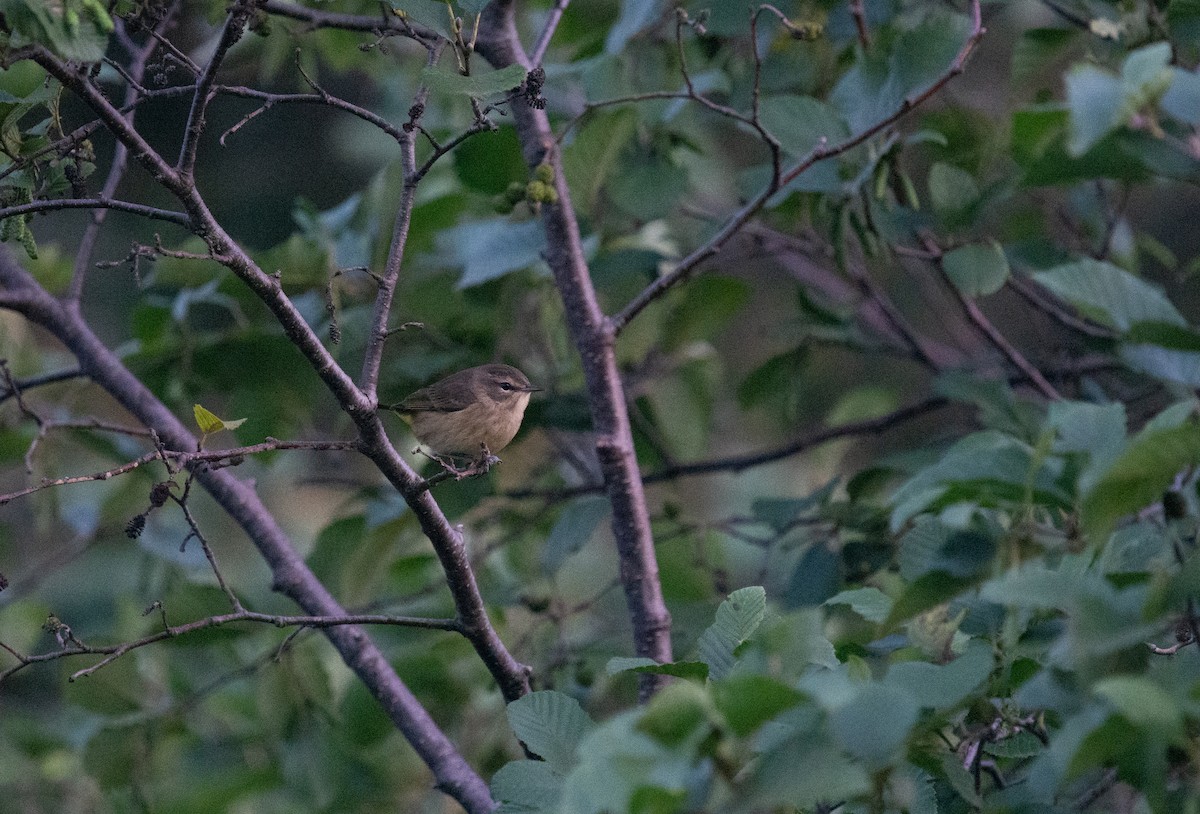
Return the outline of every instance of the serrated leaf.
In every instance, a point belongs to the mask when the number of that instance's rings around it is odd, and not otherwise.
[[[729,674],[735,664],[734,651],[757,630],[765,615],[766,597],[764,588],[757,586],[751,586],[734,591],[718,608],[715,622],[701,635],[697,645],[701,661],[708,665],[710,679],[720,680]]]
[[[506,714],[513,731],[531,752],[542,758],[559,774],[567,773],[577,762],[576,749],[580,741],[593,727],[592,721],[575,699],[555,691],[540,691],[531,693],[507,705]]]
[[[476,98],[483,98],[511,90],[519,86],[525,81],[526,71],[519,65],[510,65],[503,69],[478,73],[467,76],[434,67],[428,67],[422,70],[422,81],[433,90],[447,93],[467,95]]]
[[[562,792],[562,777],[556,774],[551,766],[545,761],[521,760],[506,764],[493,775],[489,785],[494,799],[502,804],[497,814],[508,812],[512,814],[556,814],[559,810],[559,802]]]

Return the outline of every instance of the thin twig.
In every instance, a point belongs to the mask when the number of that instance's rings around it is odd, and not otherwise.
[[[0,404],[9,399],[14,397],[21,391],[27,391],[39,387],[87,376],[82,370],[77,368],[59,371],[25,379],[14,379],[15,388],[8,387],[0,392]]]
[[[671,288],[689,277],[701,263],[718,253],[743,226],[760,211],[777,191],[816,164],[847,152],[898,121],[937,93],[963,71],[967,60],[987,30],[982,25],[980,0],[971,0],[972,30],[947,69],[924,90],[906,98],[890,113],[858,133],[836,144],[830,145],[823,139],[806,155],[729,217],[723,227],[704,244],[696,248],[670,271],[649,285],[609,321],[610,330],[615,336],[647,306]]]
[[[241,37],[252,12],[251,4],[245,0],[238,0],[229,9],[216,47],[208,63],[197,80],[176,168],[181,177],[190,178],[194,172],[200,138],[204,130],[207,107],[211,100],[210,90],[215,85],[216,75],[229,51]]]
[[[546,21],[534,47],[530,54],[529,60],[531,64],[536,66],[541,64],[548,49],[551,40],[568,5],[571,0],[557,0],[549,11]]]
[[[116,467],[89,475],[70,476],[54,479],[45,479],[37,485],[5,494],[0,494],[0,505],[47,488],[86,482],[105,481],[134,470],[141,466],[159,460],[170,463],[178,468],[200,463],[230,462],[246,456],[276,450],[359,450],[359,442],[325,441],[285,441],[269,438],[262,443],[222,450],[204,451],[155,450]]]
[[[924,247],[930,254],[947,287],[955,297],[966,314],[968,319],[991,344],[1020,371],[1025,375],[1033,386],[1046,398],[1052,401],[1062,400],[1062,396],[1037,368],[1023,355],[985,315],[973,298],[962,292],[949,277],[942,261],[943,255],[939,246],[928,235],[923,240]]]
[[[139,215],[147,218],[166,221],[189,228],[191,221],[189,216],[185,213],[100,196],[96,198],[64,199],[49,199],[0,208],[0,220],[25,214],[72,209],[87,209],[100,210],[109,209]]]
[[[108,646],[91,646],[78,642],[73,646],[42,654],[24,655],[0,641],[0,646],[18,660],[18,664],[0,672],[0,682],[24,668],[36,664],[76,655],[105,655],[104,659],[71,675],[69,681],[88,676],[131,651],[164,640],[234,623],[249,622],[272,625],[276,627],[324,628],[363,625],[397,626],[460,632],[460,624],[456,619],[401,616],[381,614],[351,614],[334,616],[275,615],[243,610],[236,612],[205,617],[181,625],[173,626],[139,639]]]
[[[802,453],[822,444],[841,439],[864,435],[876,435],[887,431],[907,421],[949,405],[949,399],[942,397],[931,397],[878,417],[819,429],[780,446],[761,451],[666,467],[641,476],[644,483],[667,482],[689,477],[727,472],[737,473],[751,468],[776,462]],[[541,498],[563,499],[604,491],[604,485],[596,482],[554,490],[513,490],[503,494],[512,499]]]

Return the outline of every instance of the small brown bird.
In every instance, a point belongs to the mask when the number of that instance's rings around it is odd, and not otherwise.
[[[408,419],[419,443],[442,455],[451,456],[468,456],[477,461],[485,461],[509,444],[520,427],[531,393],[539,391],[520,370],[506,364],[489,364],[460,371],[416,391],[390,408]],[[449,468],[447,462],[437,459]]]

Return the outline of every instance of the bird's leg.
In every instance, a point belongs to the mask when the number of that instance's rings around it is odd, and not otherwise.
[[[454,470],[454,475],[457,481],[467,477],[485,474],[496,464],[501,462],[500,458],[492,454],[486,443],[480,443],[480,454],[464,469],[460,470]]]
[[[486,444],[480,443],[481,450],[479,455],[473,459],[464,467],[460,468],[459,464],[453,455],[443,456],[433,452],[428,452],[418,447],[414,451],[424,455],[439,464],[447,474],[457,480],[487,473],[493,465],[500,463],[501,459],[491,453]]]

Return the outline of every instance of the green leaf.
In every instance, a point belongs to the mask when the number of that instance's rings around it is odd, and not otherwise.
[[[713,699],[716,707],[723,716],[730,729],[739,737],[745,737],[759,729],[763,724],[802,702],[805,697],[793,688],[773,678],[761,675],[746,674],[731,676],[713,685]]]
[[[607,662],[606,671],[610,676],[623,672],[658,674],[696,680],[704,680],[708,675],[709,669],[707,663],[691,661],[681,661],[664,663],[660,664],[652,659],[644,657],[613,657]]]
[[[1034,450],[1027,444],[1007,434],[993,431],[984,431],[969,435],[953,445],[938,462],[919,471],[895,492],[890,523],[892,529],[897,532],[912,518],[942,501],[969,500],[977,502],[999,503],[1023,500],[1028,490],[1032,490],[1039,499],[1049,502],[1066,502],[1052,470],[1034,456]]]
[[[910,731],[918,719],[920,708],[912,693],[900,687],[886,684],[872,683],[863,688],[854,700],[835,710],[830,716],[831,728],[838,739],[850,753],[872,767],[885,764],[907,739]]]
[[[1200,387],[1200,353],[1176,350],[1153,345],[1137,345],[1123,344],[1120,349],[1120,356],[1130,367],[1165,381],[1181,383],[1190,387]]]
[[[1172,47],[1169,42],[1161,41],[1144,46],[1131,52],[1124,60],[1121,71],[1124,113],[1126,119],[1146,107],[1156,104],[1169,87],[1173,78],[1173,72],[1170,66],[1172,55]]]
[[[497,813],[524,814],[557,814],[562,793],[563,778],[545,761],[521,760],[505,764],[492,776],[490,787],[493,798],[502,804]]]
[[[541,553],[541,564],[544,571],[551,575],[555,574],[569,556],[579,551],[592,537],[599,526],[611,513],[611,505],[606,497],[593,495],[581,497],[567,504],[551,529]]]
[[[1082,64],[1074,67],[1065,77],[1067,105],[1070,111],[1070,134],[1068,145],[1071,155],[1077,157],[1085,152],[1120,124],[1122,111],[1121,82],[1118,77],[1092,64]]]
[[[869,792],[871,785],[866,767],[831,746],[827,739],[809,735],[801,735],[786,740],[768,751],[751,768],[752,773],[748,784],[751,802],[759,808],[779,806],[791,810],[811,810],[821,803],[836,803]]]
[[[670,155],[656,150],[648,150],[634,143],[630,143],[627,150],[623,153],[617,170],[608,180],[608,197],[623,211],[639,220],[650,221],[662,218],[675,209],[681,196],[688,190],[689,178],[687,167],[675,162]]]
[[[44,45],[65,59],[82,62],[97,62],[103,59],[109,36],[114,29],[114,23],[103,5],[98,2],[80,2],[72,0],[49,3],[44,0],[0,0],[0,11],[13,31],[33,41]]]
[[[1084,497],[1081,506],[1081,521],[1096,545],[1103,544],[1108,534],[1119,519],[1161,499],[1162,495],[1172,484],[1177,474],[1185,469],[1200,465],[1200,427],[1192,420],[1182,426],[1143,433],[1135,437]]]
[[[1067,109],[1057,104],[1044,104],[1016,111],[1013,115],[1013,157],[1024,170],[1023,183],[1030,186],[1071,183],[1106,178],[1140,182],[1150,175],[1146,165],[1132,156],[1115,135],[1103,138],[1082,155],[1077,156],[1069,152],[1067,143],[1070,129],[1070,116]]]
[[[784,150],[798,158],[805,156],[823,140],[829,145],[836,144],[848,137],[849,131],[844,121],[834,108],[812,97],[785,95],[781,96],[768,96],[762,100],[761,123],[780,143]]]
[[[691,739],[710,731],[711,700],[706,690],[698,684],[684,681],[672,683],[656,694],[646,707],[637,725],[638,730],[647,734],[660,743],[669,746],[678,746]]]
[[[456,176],[469,188],[488,195],[496,195],[504,192],[510,183],[527,181],[528,170],[523,158],[514,126],[501,126],[495,132],[487,131],[477,133],[457,146],[452,153]]]
[[[1029,732],[1021,731],[1010,737],[995,741],[989,744],[988,752],[996,756],[1014,758],[1024,758],[1036,756],[1045,750],[1045,746],[1039,738]]]
[[[679,348],[695,341],[711,341],[745,306],[749,300],[752,289],[744,280],[718,275],[706,275],[689,283],[680,302],[671,309],[664,322],[663,329],[669,349]]]
[[[963,14],[931,13],[919,26],[903,31],[891,45],[890,52],[879,46],[869,49],[841,78],[831,93],[831,98],[849,124],[851,132],[858,133],[896,111],[907,97],[924,90],[946,71],[967,37],[970,24]]]
[[[1196,54],[1196,44],[1200,42],[1200,0],[1174,0],[1169,5],[1167,11],[1167,21],[1173,35],[1181,43],[1190,43],[1192,47],[1191,54]]]
[[[437,67],[426,67],[421,72],[422,81],[433,90],[446,93],[465,95],[480,99],[493,95],[509,91],[521,85],[525,81],[526,71],[521,66],[513,64],[499,70],[487,71],[466,76]]]
[[[1051,569],[1038,561],[1009,571],[1001,576],[988,581],[980,588],[980,598],[1010,607],[1023,608],[1068,610],[1077,606],[1079,598],[1096,584],[1095,575],[1083,574],[1067,568]]]
[[[1073,155],[1079,156],[1144,108],[1156,104],[1171,85],[1173,74],[1170,68],[1171,46],[1166,42],[1158,42],[1133,51],[1125,58],[1119,78],[1094,65],[1086,64],[1076,66],[1066,76],[1067,103],[1071,113],[1071,134],[1067,145]]]
[[[509,723],[517,737],[535,754],[544,759],[549,766],[561,775],[567,773],[577,762],[576,750],[579,743],[594,725],[575,699],[555,691],[538,691],[529,694],[508,704],[506,711]]]
[[[634,110],[622,109],[606,114],[600,112],[591,118],[564,149],[564,172],[575,198],[586,204],[589,208],[595,204],[600,192],[616,171],[627,144],[636,132],[638,117]]]
[[[1047,77],[1058,73],[1051,70],[1066,50],[1077,38],[1076,32],[1067,28],[1037,28],[1024,31],[1013,48],[1011,82],[1013,88],[1019,91],[1024,91],[1040,82],[1044,82]]]
[[[1050,404],[1047,413],[1047,426],[1055,432],[1056,438],[1053,449],[1057,453],[1087,453],[1088,461],[1078,480],[1078,490],[1085,492],[1093,486],[1096,480],[1118,455],[1124,445],[1126,429],[1126,415],[1124,405],[1120,403],[1098,404],[1070,401],[1060,401]]]
[[[1200,72],[1189,72],[1179,68],[1174,68],[1172,84],[1160,101],[1162,110],[1177,119],[1194,127],[1200,125]]]
[[[845,590],[826,600],[823,604],[828,605],[847,605],[866,620],[877,623],[881,623],[887,619],[893,604],[893,600],[877,588],[871,587]]]
[[[955,577],[969,577],[990,565],[996,550],[995,539],[979,531],[952,528],[931,517],[920,517],[901,539],[899,544],[898,561],[901,575],[907,580],[915,580],[927,573],[939,571]]]
[[[974,297],[993,294],[1002,288],[1010,274],[1009,264],[1002,248],[994,240],[984,244],[971,244],[954,249],[944,255],[943,264],[947,275],[959,291],[967,296]]]
[[[709,677],[714,680],[720,680],[729,674],[735,664],[734,651],[757,630],[765,615],[766,594],[762,587],[752,586],[733,591],[718,607],[715,622],[700,637],[697,645],[701,661],[709,666]]]
[[[952,576],[943,571],[934,571],[920,577],[908,587],[895,603],[885,625],[889,627],[909,619],[918,614],[949,601],[976,583],[977,579]]]
[[[963,701],[985,681],[993,670],[995,661],[992,646],[984,641],[972,638],[962,654],[947,664],[936,664],[920,661],[902,662],[892,666],[886,675],[885,684],[902,688],[911,693],[921,707],[942,711],[953,708]]]
[[[640,789],[650,787],[673,793],[686,788],[694,772],[693,756],[686,750],[677,751],[657,741],[639,729],[639,714],[631,711],[619,714],[593,729],[579,745],[580,762],[569,773],[565,781],[560,814],[602,814],[631,811],[631,802]]]
[[[437,244],[445,264],[463,269],[457,287],[463,289],[478,285],[539,263],[545,246],[545,236],[539,220],[515,222],[504,217],[467,222],[441,232],[437,235]]]
[[[1173,697],[1158,685],[1145,676],[1125,676],[1105,677],[1092,686],[1093,692],[1106,700],[1123,716],[1136,727],[1171,737],[1179,735],[1182,731],[1184,721],[1183,711]]]
[[[784,407],[790,412],[794,410],[793,402],[799,399],[802,381],[800,375],[809,356],[808,350],[801,347],[773,356],[751,371],[737,387],[738,404],[743,408],[749,408],[780,401],[785,402]]]
[[[1177,324],[1160,322],[1140,322],[1130,327],[1124,337],[1127,341],[1158,345],[1164,348],[1194,352],[1200,352],[1200,335],[1188,327],[1181,326]]]
[[[962,214],[980,198],[980,191],[973,175],[962,169],[950,164],[939,162],[931,167],[928,178],[928,182],[931,200],[935,210],[944,215],[954,216]]]
[[[430,2],[430,0],[389,0],[390,6],[395,10],[403,12],[405,16],[433,31],[448,40],[452,39],[449,26],[450,18],[446,4],[442,2]]]
[[[1186,326],[1187,322],[1160,290],[1111,263],[1092,259],[1084,259],[1054,267],[1034,275],[1035,280],[1063,299],[1098,317],[1119,330],[1128,331],[1134,323],[1155,322]]]

